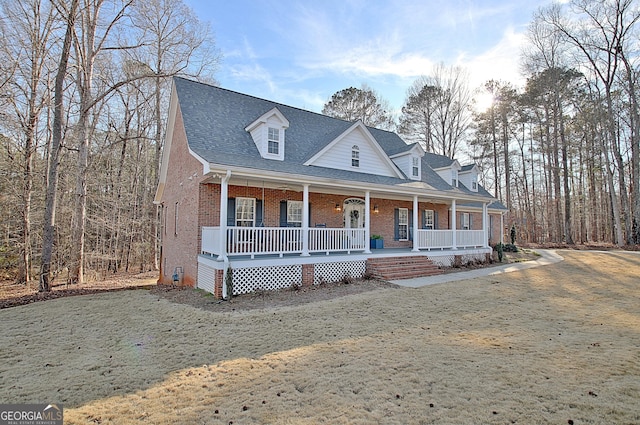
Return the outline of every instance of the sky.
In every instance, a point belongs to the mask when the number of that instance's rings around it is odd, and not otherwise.
[[[202,21],[210,22],[222,60],[216,77],[221,87],[292,106],[318,112],[333,94],[345,88],[367,85],[389,102],[396,116],[404,103],[407,90],[418,77],[430,74],[436,64],[463,67],[468,73],[471,88],[477,88],[490,79],[508,81],[519,87],[525,82],[520,71],[520,54],[529,22],[537,8],[550,4],[550,0],[256,0],[213,1],[208,0],[184,0]]]

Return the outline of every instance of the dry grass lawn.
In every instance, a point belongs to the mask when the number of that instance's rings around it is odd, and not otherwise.
[[[304,305],[231,312],[208,311],[170,302],[145,290],[119,292],[64,298],[0,310],[0,402],[59,402],[65,405],[65,424],[533,424],[640,424],[640,257],[639,253],[561,251],[564,262],[507,274],[419,288],[383,289]]]

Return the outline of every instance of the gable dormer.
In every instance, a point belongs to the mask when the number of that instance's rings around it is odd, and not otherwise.
[[[385,152],[364,124],[359,120],[344,131],[303,164],[309,166],[316,166],[362,173],[374,174],[400,178],[404,177],[398,168]]]
[[[404,172],[407,177],[411,180],[421,181],[422,177],[421,173],[422,169],[421,165],[423,155],[424,157],[425,152],[422,148],[419,143],[415,143],[408,151],[391,156],[392,160],[397,167]]]
[[[474,192],[478,192],[478,181],[479,169],[476,164],[470,164],[464,166],[459,172],[459,178],[460,182],[466,186],[470,190]]]
[[[284,161],[285,145],[285,131],[289,126],[289,122],[283,114],[275,107],[261,116],[245,128],[245,131],[249,132],[262,158],[275,160]]]
[[[434,169],[440,176],[444,180],[450,185],[456,188],[458,187],[459,173],[462,168],[457,160],[451,160],[450,165]]]

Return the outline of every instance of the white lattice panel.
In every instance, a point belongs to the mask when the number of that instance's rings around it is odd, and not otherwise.
[[[211,293],[214,293],[215,279],[215,269],[214,269],[201,263],[198,264],[197,287]]]
[[[338,262],[331,263],[317,264],[316,263],[314,271],[314,284],[318,284],[322,282],[336,282],[342,280],[346,274],[353,278],[359,278],[364,275],[366,267],[366,260],[362,260],[360,261]]]
[[[276,290],[290,287],[295,284],[299,285],[302,281],[302,265],[284,265],[282,266],[274,266],[233,269],[233,294],[238,295],[257,291],[258,290]]]

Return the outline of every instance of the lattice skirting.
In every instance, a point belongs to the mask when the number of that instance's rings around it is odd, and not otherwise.
[[[453,255],[435,256],[428,256],[432,262],[440,267],[452,267],[455,262],[455,257],[461,257],[459,261],[462,266],[470,262],[479,261],[486,261],[486,254],[482,253],[476,253],[474,254]]]
[[[353,278],[359,278],[364,275],[366,267],[366,260],[360,261],[340,262],[315,264],[314,271],[314,286],[323,282],[336,282],[342,280],[347,275]]]
[[[238,295],[263,290],[267,291],[281,289],[290,287],[295,284],[298,285],[302,283],[302,265],[296,265],[268,266],[263,267],[243,268],[233,269],[233,291],[234,295]]]

